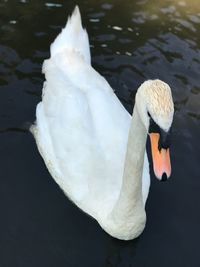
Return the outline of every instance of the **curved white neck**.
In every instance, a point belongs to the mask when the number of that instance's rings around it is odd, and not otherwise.
[[[109,217],[109,224],[112,225],[113,231],[115,231],[115,237],[117,233],[119,239],[129,239],[137,237],[143,230],[145,225],[146,219],[142,195],[142,176],[143,170],[144,156],[146,144],[147,132],[142,122],[138,113],[137,106],[135,105],[131,122],[127,147],[122,185],[120,193],[118,200],[111,213]],[[127,230],[128,226],[130,228],[128,232]],[[126,232],[126,237],[124,234]],[[126,228],[126,230],[122,230]]]
[[[142,201],[142,176],[143,170],[144,156],[146,145],[147,132],[140,118],[136,105],[135,105],[131,122],[129,133],[125,162],[123,178],[122,186],[120,194],[118,201],[118,210],[121,205],[121,212],[127,212],[123,209],[133,209],[137,202]]]

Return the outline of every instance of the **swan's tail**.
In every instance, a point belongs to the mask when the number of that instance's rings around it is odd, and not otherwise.
[[[66,26],[51,45],[51,56],[55,56],[56,54],[61,52],[63,50],[72,50],[77,52],[83,57],[86,62],[90,64],[91,60],[89,44],[88,35],[85,29],[83,29],[81,19],[80,11],[78,6],[76,6],[72,14],[68,19]]]

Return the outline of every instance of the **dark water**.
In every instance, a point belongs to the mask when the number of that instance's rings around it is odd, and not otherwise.
[[[200,238],[200,106],[200,0],[155,0],[91,1],[67,1],[55,0],[51,3],[42,0],[22,1],[0,0],[0,173],[0,267],[63,267],[81,266],[92,267],[169,267],[200,266],[199,248]],[[133,106],[136,89],[146,79],[159,78],[169,83],[173,91],[176,111],[173,128],[173,141],[172,152],[173,174],[169,182],[162,184],[153,179],[146,210],[148,219],[144,233],[136,240],[128,242],[119,241],[108,236],[93,219],[84,214],[67,199],[49,175],[39,154],[32,136],[24,128],[25,122],[34,122],[36,105],[40,100],[41,90],[44,77],[41,74],[41,64],[49,55],[49,46],[62,27],[76,3],[80,5],[84,24],[87,28],[90,36],[92,59],[93,66],[107,79],[126,108],[131,112]]]

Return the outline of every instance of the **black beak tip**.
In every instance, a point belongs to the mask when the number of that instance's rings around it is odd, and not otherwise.
[[[161,180],[162,182],[167,181],[167,177],[166,173],[163,173]]]

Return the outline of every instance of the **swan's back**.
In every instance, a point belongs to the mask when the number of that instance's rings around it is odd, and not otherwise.
[[[43,69],[46,80],[44,84],[43,91],[42,102],[38,103],[36,114],[36,124],[31,128],[34,135],[40,152],[45,162],[50,173],[68,197],[86,212],[97,218],[101,213],[101,217],[109,213],[116,201],[120,191],[130,122],[130,116],[119,101],[111,88],[104,78],[97,73],[90,65],[90,57],[88,37],[86,31],[82,29],[80,14],[77,6],[72,16],[68,21],[67,25],[51,46],[51,57],[44,62]]]

